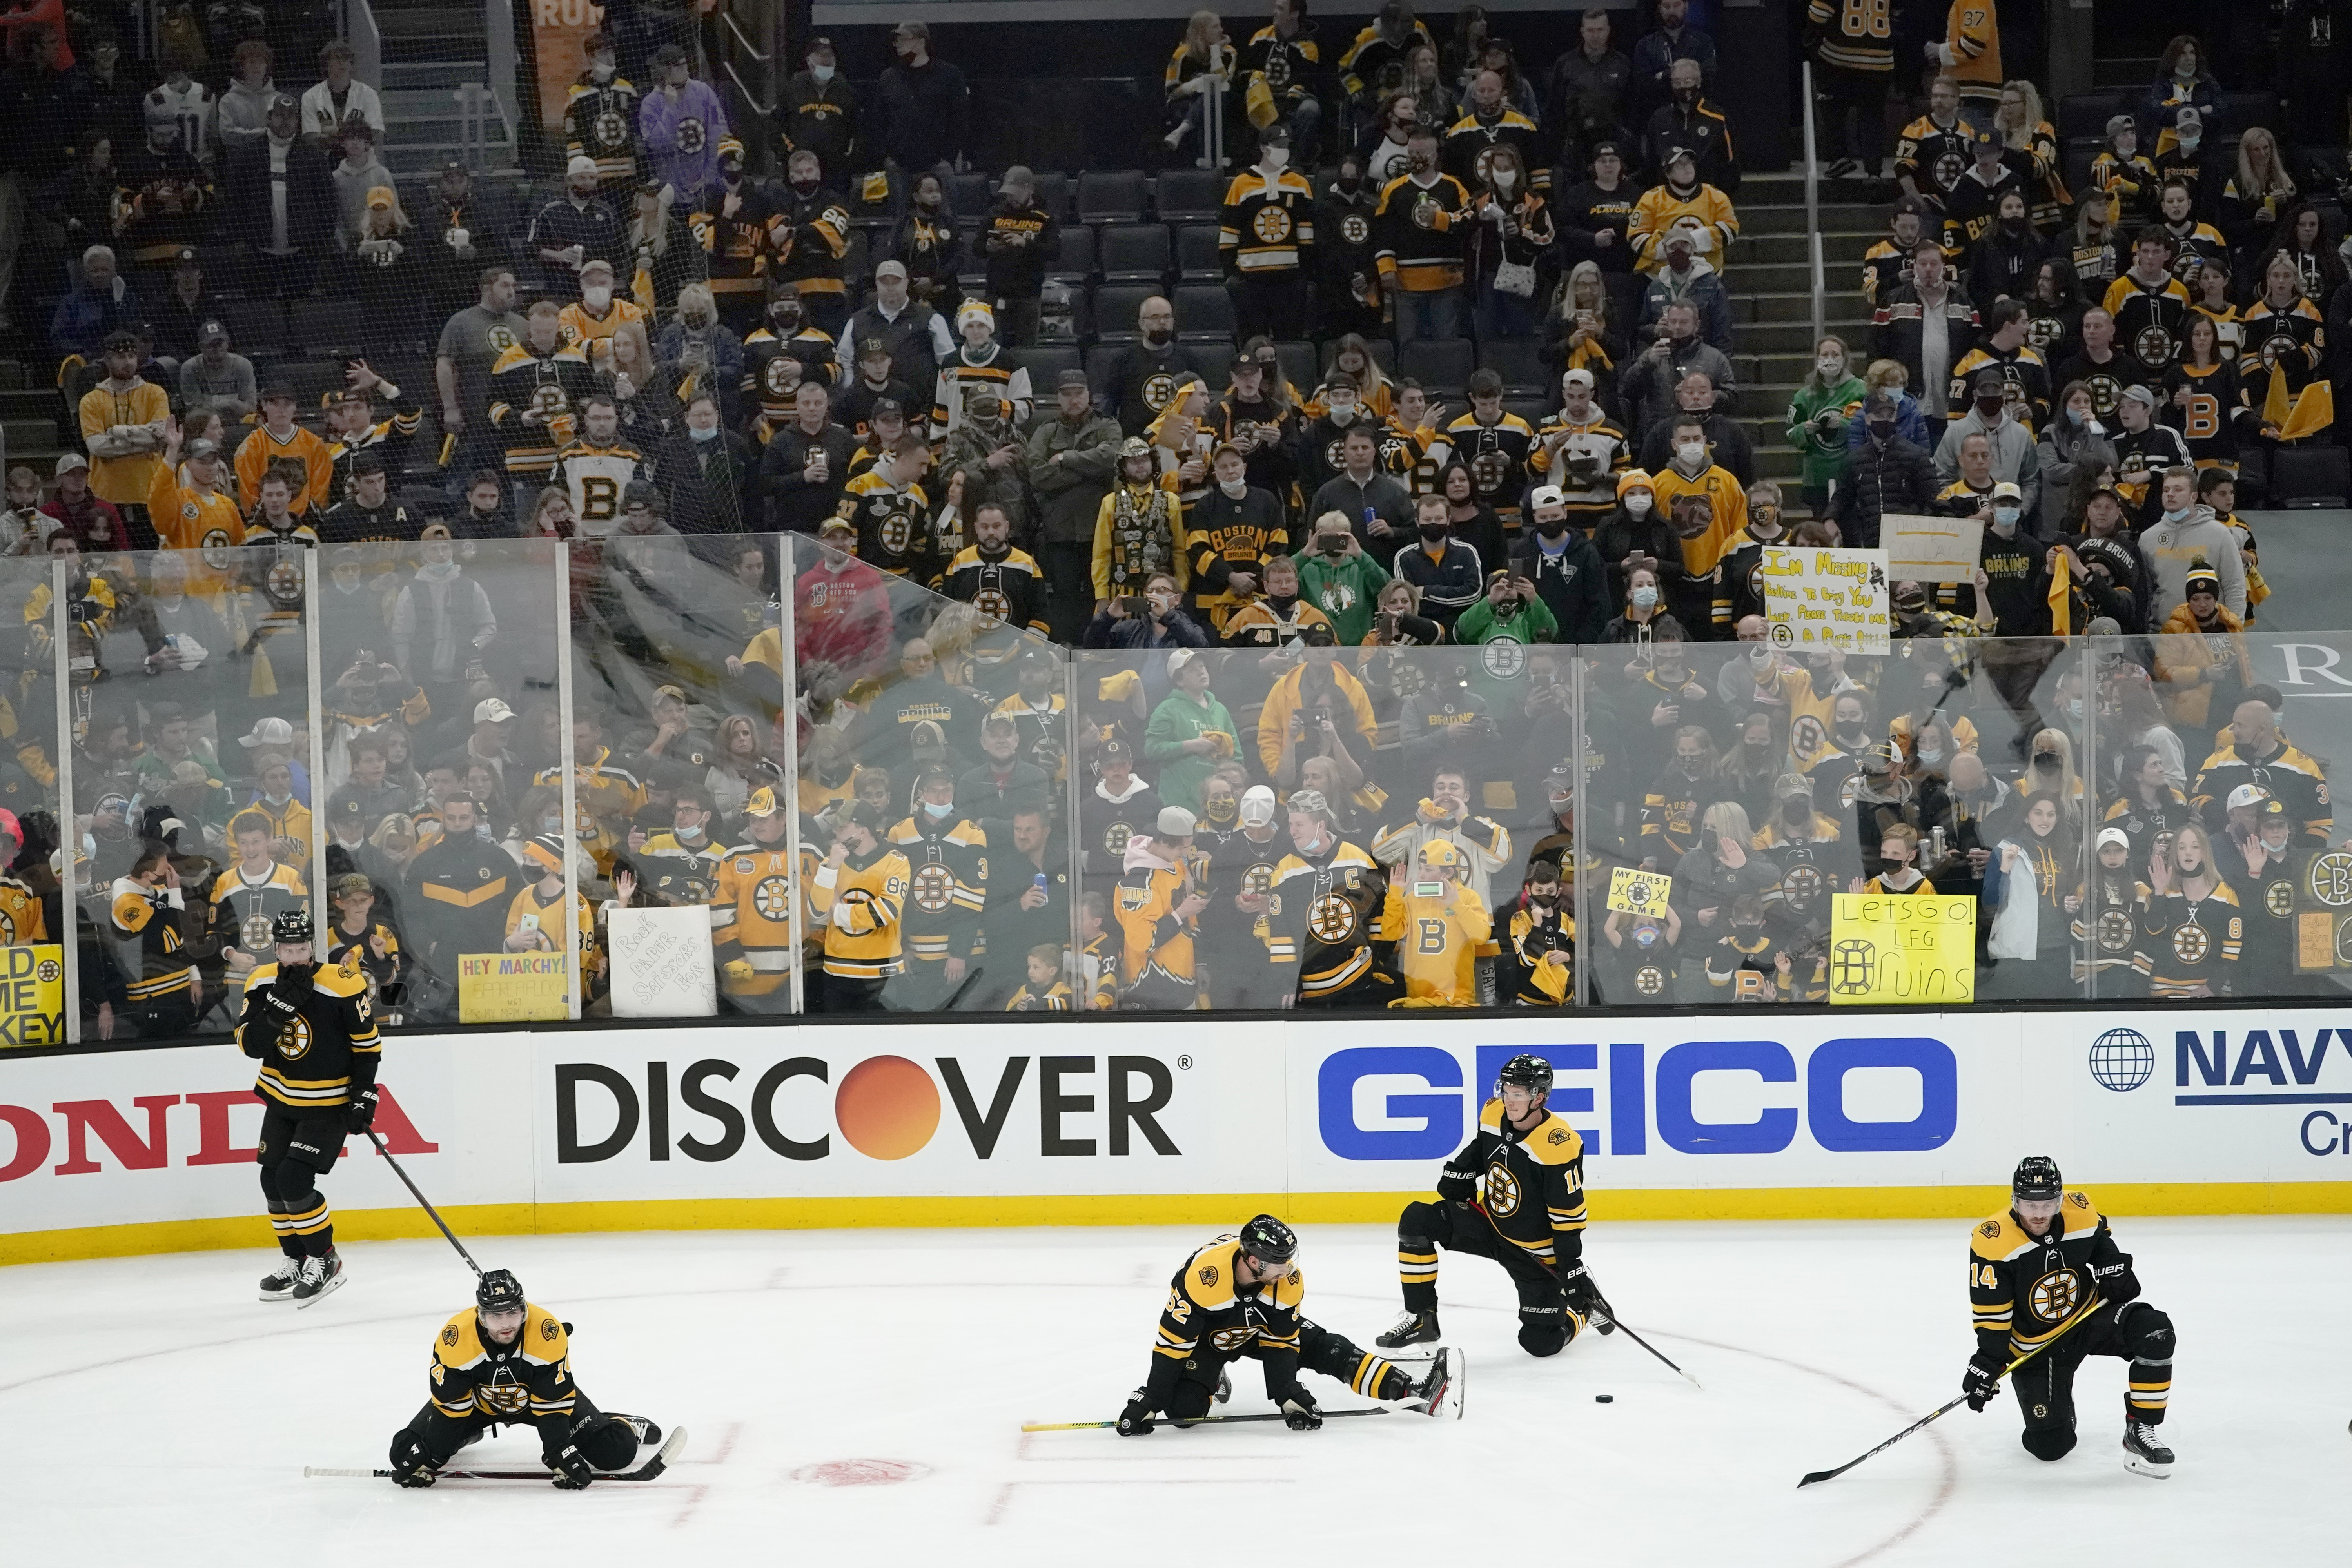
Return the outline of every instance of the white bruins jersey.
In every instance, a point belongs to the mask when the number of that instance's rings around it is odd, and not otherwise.
[[[643,458],[638,450],[624,442],[600,448],[580,440],[564,448],[558,458],[557,479],[568,494],[581,537],[600,538],[610,534],[617,521],[621,500],[629,483],[639,478]]]

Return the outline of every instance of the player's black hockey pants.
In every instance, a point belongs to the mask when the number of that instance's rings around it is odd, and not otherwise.
[[[625,1420],[602,1413],[583,1395],[574,1395],[572,1412],[535,1422],[525,1414],[488,1415],[478,1412],[451,1417],[428,1400],[404,1431],[414,1433],[435,1465],[446,1465],[458,1451],[499,1426],[534,1426],[541,1437],[543,1458],[551,1464],[567,1444],[574,1447],[600,1471],[618,1471],[633,1466],[639,1445],[635,1431]],[[394,1465],[401,1463],[401,1434],[395,1434],[391,1449]]]
[[[2157,1424],[2163,1420],[2169,1390],[2176,1334],[2168,1314],[2137,1299],[2116,1307],[2103,1306],[2087,1321],[2017,1371],[2011,1381],[2024,1418],[2022,1447],[2041,1459],[2056,1460],[2071,1450],[2076,1442],[2073,1382],[2084,1359],[2094,1355],[2127,1359],[2130,1363],[2125,1405],[2126,1420]]]
[[[332,1248],[331,1210],[317,1189],[316,1178],[331,1170],[342,1151],[345,1134],[340,1108],[302,1119],[273,1102],[267,1108],[257,1153],[260,1184],[282,1253],[287,1257],[324,1256]]]
[[[1438,1248],[1496,1259],[1511,1278],[1519,1297],[1519,1343],[1531,1356],[1545,1357],[1557,1353],[1585,1327],[1585,1319],[1565,1303],[1563,1291],[1549,1267],[1499,1233],[1484,1212],[1467,1204],[1416,1202],[1408,1205],[1399,1221],[1399,1263],[1405,1310],[1426,1314],[1437,1310]]]
[[[1381,1356],[1364,1352],[1349,1340],[1309,1321],[1302,1320],[1297,1363],[1297,1370],[1316,1372],[1348,1384],[1353,1391],[1370,1399],[1401,1399],[1411,1392],[1411,1379]],[[1234,1361],[1246,1357],[1259,1360],[1268,1367],[1267,1398],[1278,1403],[1289,1387],[1274,1387],[1275,1378],[1290,1376],[1286,1352],[1270,1358],[1255,1338],[1239,1353],[1228,1355],[1203,1342],[1187,1361],[1174,1388],[1166,1400],[1164,1415],[1181,1427],[1208,1415],[1221,1374]]]

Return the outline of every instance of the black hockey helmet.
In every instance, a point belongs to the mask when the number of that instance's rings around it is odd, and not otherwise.
[[[1547,1059],[1529,1053],[1521,1053],[1511,1058],[1499,1069],[1496,1081],[1496,1096],[1504,1087],[1517,1087],[1547,1094],[1553,1085],[1553,1068]]]
[[[2052,1201],[2062,1197],[2064,1188],[2063,1177],[2053,1159],[2047,1156],[2029,1156],[2021,1162],[2013,1173],[2011,1187],[2013,1200],[2021,1201]]]
[[[306,908],[295,908],[281,911],[272,919],[271,936],[273,943],[294,944],[313,942],[314,935],[312,918]]]
[[[479,1278],[476,1296],[478,1310],[485,1312],[521,1311],[526,1307],[526,1298],[518,1279],[510,1271],[502,1268],[487,1271]]]
[[[1239,1237],[1241,1250],[1258,1263],[1280,1267],[1289,1264],[1297,1255],[1298,1244],[1296,1233],[1286,1224],[1271,1215],[1260,1214],[1242,1227]]]

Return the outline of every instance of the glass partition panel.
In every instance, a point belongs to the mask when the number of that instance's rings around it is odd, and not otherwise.
[[[5,847],[11,882],[0,886],[0,940],[5,940],[10,978],[41,974],[44,961],[55,959],[58,981],[69,952],[88,972],[73,987],[59,984],[56,999],[31,1012],[12,1009],[0,1048],[58,1043],[75,1031],[93,1041],[110,1032],[115,1022],[106,985],[106,953],[89,922],[91,903],[104,889],[89,885],[95,871],[89,855],[79,851],[80,833],[61,829],[62,805],[73,760],[61,721],[58,689],[56,567],[49,556],[0,557],[0,626],[5,626],[5,747],[0,753],[0,805],[16,817],[17,842]],[[104,610],[70,586],[65,604],[68,644],[79,652],[68,662],[68,711],[84,707],[95,679],[95,665],[85,627]],[[56,853],[67,839],[78,847],[68,855]],[[78,997],[79,1017],[68,1016]],[[41,950],[57,943],[55,955]]]

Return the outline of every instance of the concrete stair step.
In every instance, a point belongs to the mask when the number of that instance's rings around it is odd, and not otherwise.
[[[1811,300],[1809,289],[1780,291],[1763,291],[1735,296],[1733,303],[1735,320],[1744,322],[1811,322]],[[1842,289],[1832,280],[1824,299],[1825,321],[1831,327],[1866,325],[1870,314],[1867,305],[1851,288]]]
[[[40,417],[26,418],[9,417],[0,421],[0,439],[5,439],[7,451],[14,457],[36,450],[55,450],[58,439],[54,421]]]
[[[1736,205],[1742,235],[1803,237],[1811,232],[1804,205],[1753,207],[1743,202]],[[1877,232],[1885,223],[1885,208],[1866,204],[1822,204],[1819,212],[1822,232]]]
[[[1814,342],[1810,321],[1808,310],[1796,320],[1748,321],[1738,324],[1737,344],[1742,354],[1801,354],[1809,357]],[[1861,322],[1841,323],[1834,321],[1827,329],[1846,339],[1852,345],[1866,337],[1866,325]]]
[[[1730,247],[1730,266],[1737,271],[1753,264],[1810,264],[1809,235],[1742,235]],[[1826,232],[1822,235],[1824,260],[1831,266],[1859,264],[1871,246],[1883,237],[1879,232]]]

